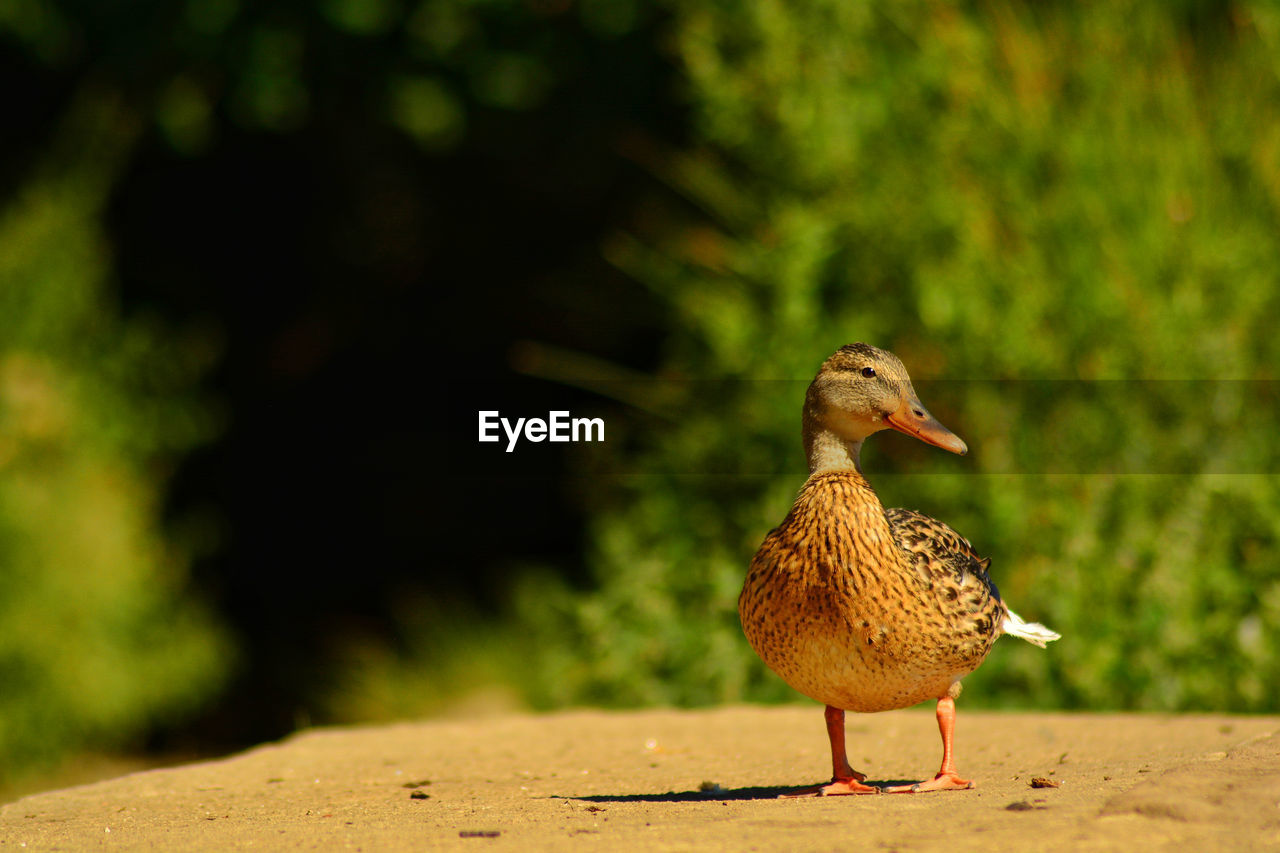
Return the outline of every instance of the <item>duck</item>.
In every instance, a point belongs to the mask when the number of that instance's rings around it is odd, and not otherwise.
[[[957,773],[952,753],[956,700],[964,677],[978,668],[1002,634],[1017,637],[1043,648],[1061,636],[1039,623],[1026,623],[1005,604],[989,574],[990,559],[979,555],[967,539],[945,523],[910,509],[884,508],[861,468],[860,451],[868,436],[889,428],[962,456],[968,445],[929,413],[916,394],[905,366],[895,354],[863,342],[843,346],[825,361],[806,392],[802,418],[804,448],[810,473],[783,522],[766,535],[750,564],[738,604],[745,637],[764,663],[792,688],[823,705],[832,763],[832,782],[790,796],[925,792],[973,788],[975,783]],[[914,784],[874,786],[848,763],[845,739],[845,712],[870,713],[903,708],[936,700],[936,718],[942,741],[942,764],[935,777]]]

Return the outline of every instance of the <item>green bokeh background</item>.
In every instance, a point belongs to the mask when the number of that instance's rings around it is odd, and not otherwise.
[[[1064,635],[1045,652],[1006,640],[966,683],[965,706],[1280,712],[1280,463],[1276,449],[1280,297],[1280,9],[1272,3],[746,2],[550,3],[596,40],[649,27],[653,48],[676,67],[687,123],[679,144],[639,145],[629,152],[667,191],[634,200],[635,215],[597,248],[603,258],[645,287],[663,319],[659,362],[624,393],[615,384],[625,368],[545,348],[535,374],[599,389],[615,381],[612,442],[574,457],[573,485],[586,511],[585,582],[555,565],[519,565],[504,581],[498,615],[447,618],[448,607],[391,612],[405,643],[355,648],[330,684],[325,720],[377,719],[437,710],[471,691],[532,707],[786,701],[796,697],[754,658],[737,625],[736,597],[749,558],[803,481],[798,418],[805,382],[831,350],[859,339],[895,350],[911,369],[925,402],[975,450],[967,459],[945,458],[897,437],[873,438],[865,461],[885,504],[916,507],[951,523],[988,555],[1005,598],[1022,614]],[[282,134],[304,122],[325,78],[300,69],[342,60],[315,47],[326,42],[284,16],[242,31],[225,80],[180,70],[141,100],[117,80],[89,79],[66,107],[36,171],[8,178],[0,225],[0,761],[7,775],[78,749],[115,747],[213,700],[236,664],[235,641],[187,580],[201,536],[159,524],[166,477],[185,452],[216,435],[221,415],[199,388],[216,342],[117,310],[103,207],[138,136],[157,129],[175,150],[193,158],[216,143],[220,120]],[[432,158],[465,148],[474,106],[536,113],[556,83],[555,44],[542,38],[536,4],[447,0],[408,3],[331,0],[317,7],[325,39],[394,36],[398,52],[373,82],[385,120]],[[71,50],[85,11],[21,1],[0,17],[4,38],[51,65]],[[234,1],[180,5],[182,49],[211,63],[244,11]]]
[[[1275,710],[1280,702],[1280,488],[1275,447],[1276,395],[1275,379],[1280,270],[1280,18],[1269,4],[1234,5],[1228,26],[1197,20],[1195,4],[852,4],[676,4],[675,37],[695,111],[698,145],[672,155],[667,172],[706,219],[651,240],[620,234],[610,256],[665,299],[673,317],[664,370],[677,377],[804,378],[839,344],[862,339],[894,349],[914,372],[936,379],[1009,380],[936,383],[946,405],[924,400],[976,450],[971,459],[895,464],[904,441],[876,437],[867,468],[886,505],[914,506],[950,522],[993,558],[993,574],[1013,607],[1065,635],[1046,652],[1007,642],[967,681],[966,703],[1023,707]],[[742,644],[734,606],[745,562],[800,485],[794,473],[760,478],[768,459],[797,458],[802,381],[774,391],[743,381],[716,399],[690,395],[672,424],[653,431],[634,468],[664,472],[627,481],[622,505],[594,517],[592,562],[600,588],[584,595],[567,591],[550,610],[542,584],[527,585],[518,600],[537,633],[526,692],[540,703],[701,703],[789,697]],[[1090,382],[1157,380],[1114,384],[1103,394],[1080,393]]]

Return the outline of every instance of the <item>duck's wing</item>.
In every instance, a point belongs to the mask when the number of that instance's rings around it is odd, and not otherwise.
[[[931,589],[954,590],[970,589],[974,592],[985,592],[985,596],[1000,600],[999,591],[988,575],[990,560],[979,555],[967,540],[947,524],[913,510],[898,508],[885,510],[896,544],[905,552],[911,565]]]
[[[896,543],[904,555],[906,565],[912,568],[924,587],[923,594],[943,620],[947,641],[969,654],[984,657],[1002,630],[1006,610],[988,573],[989,560],[978,555],[967,540],[947,524],[915,511],[903,509],[887,509],[886,514]]]
[[[1027,623],[1005,605],[988,573],[990,560],[977,554],[969,542],[949,525],[913,510],[894,508],[885,511],[897,545],[906,553],[909,563],[952,613],[972,621],[977,630],[986,629],[988,624],[1000,633],[1016,636],[1042,648],[1061,636],[1039,623]]]

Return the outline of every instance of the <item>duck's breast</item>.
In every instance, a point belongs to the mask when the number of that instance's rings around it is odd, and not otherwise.
[[[738,606],[747,638],[766,664],[796,690],[822,703],[854,711],[877,711],[908,706],[946,693],[954,682],[978,666],[991,644],[978,641],[981,632],[956,636],[956,611],[969,605],[958,592],[954,601],[899,542],[889,518],[864,481],[812,477],[783,523],[768,535],[753,560]]]

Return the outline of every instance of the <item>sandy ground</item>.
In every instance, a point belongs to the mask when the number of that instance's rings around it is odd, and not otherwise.
[[[825,780],[829,770],[821,710],[817,706],[615,713],[581,712],[312,731],[226,759],[136,773],[111,780],[29,796],[0,808],[0,850],[222,850],[226,849],[481,850],[639,849],[648,850],[1215,850],[1280,849],[1280,717],[960,713],[957,734],[958,769],[978,783],[971,791],[778,800],[778,794]],[[940,750],[932,713],[913,710],[849,718],[850,761],[877,783],[926,778],[935,772]],[[1031,787],[1036,776],[1059,787]]]

